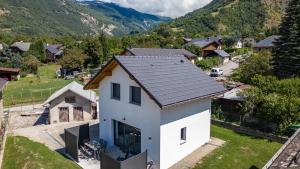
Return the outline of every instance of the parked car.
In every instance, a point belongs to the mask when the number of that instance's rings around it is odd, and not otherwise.
[[[211,74],[209,74],[213,77],[217,77],[223,75],[223,70],[220,68],[212,68],[211,70]]]

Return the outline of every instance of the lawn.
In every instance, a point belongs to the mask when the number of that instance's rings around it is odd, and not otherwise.
[[[11,136],[7,138],[7,139],[2,167],[4,169],[43,169],[81,169],[77,164],[58,153],[49,149],[45,145],[29,140],[28,138],[16,136],[17,137]]]
[[[60,66],[52,64],[54,65],[46,65],[39,67],[38,71],[39,77],[37,76],[21,78],[19,81],[10,81],[4,91],[4,106],[10,106],[20,104],[36,102],[40,102],[46,100],[52,93],[66,85],[71,82],[70,80],[56,79],[55,74],[56,70],[60,68],[58,67]]]
[[[212,126],[212,136],[219,138],[227,142],[224,146],[214,151],[214,152],[203,159],[202,163],[195,167],[194,169],[251,169],[262,168],[266,163],[276,152],[276,151],[283,145],[275,142],[270,142],[264,139],[255,138],[247,135],[239,134],[231,130],[230,130],[215,126]]]

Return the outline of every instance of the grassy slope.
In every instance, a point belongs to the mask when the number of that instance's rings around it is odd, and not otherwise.
[[[216,150],[216,151],[204,158],[203,162],[193,169],[236,169],[248,169],[252,167],[262,168],[265,164],[276,152],[282,145],[278,143],[274,142],[270,142],[264,139],[260,139],[249,136],[239,134],[227,129],[221,128],[216,126],[212,126],[212,136],[219,138],[226,141],[225,145],[221,148]]]
[[[15,137],[10,136],[7,139],[2,167],[4,169],[42,169],[40,168],[47,169],[79,169],[81,168],[71,161],[67,159],[58,153],[50,150],[44,145],[30,140],[24,137],[18,137],[20,136]]]
[[[4,105],[6,106],[24,103],[32,103],[32,101],[37,102],[43,101],[47,99],[52,93],[66,85],[71,82],[70,80],[56,79],[55,75],[55,71],[60,67],[57,65],[48,65],[44,66],[40,66],[39,71],[40,79],[36,77],[28,77],[22,78],[18,81],[11,81],[7,86],[4,91]]]
[[[286,4],[288,0],[279,0],[275,1],[267,0],[213,0],[210,4],[200,9],[194,11],[188,14],[173,21],[167,25],[172,28],[178,28],[186,30],[184,34],[209,36],[214,35],[223,35],[254,36],[260,33],[265,31],[265,29],[270,27],[277,26],[280,22],[280,17],[282,16],[285,4]]]

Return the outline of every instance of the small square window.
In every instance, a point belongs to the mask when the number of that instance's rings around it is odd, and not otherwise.
[[[111,88],[111,98],[113,99],[120,100],[120,84],[114,83],[112,83]]]
[[[65,102],[68,103],[75,103],[76,101],[76,100],[75,96],[70,96],[72,97],[65,97]]]
[[[141,89],[140,87],[130,86],[130,103],[134,104],[141,105]]]
[[[182,128],[181,127],[180,138],[181,144],[184,144],[186,141],[186,127]]]

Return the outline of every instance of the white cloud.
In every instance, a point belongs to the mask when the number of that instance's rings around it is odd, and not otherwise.
[[[196,9],[200,8],[209,3],[212,0],[103,0],[101,1],[108,2],[113,2],[125,7],[127,7],[135,9],[139,11],[158,15],[165,16],[173,17],[173,18],[181,16]]]

